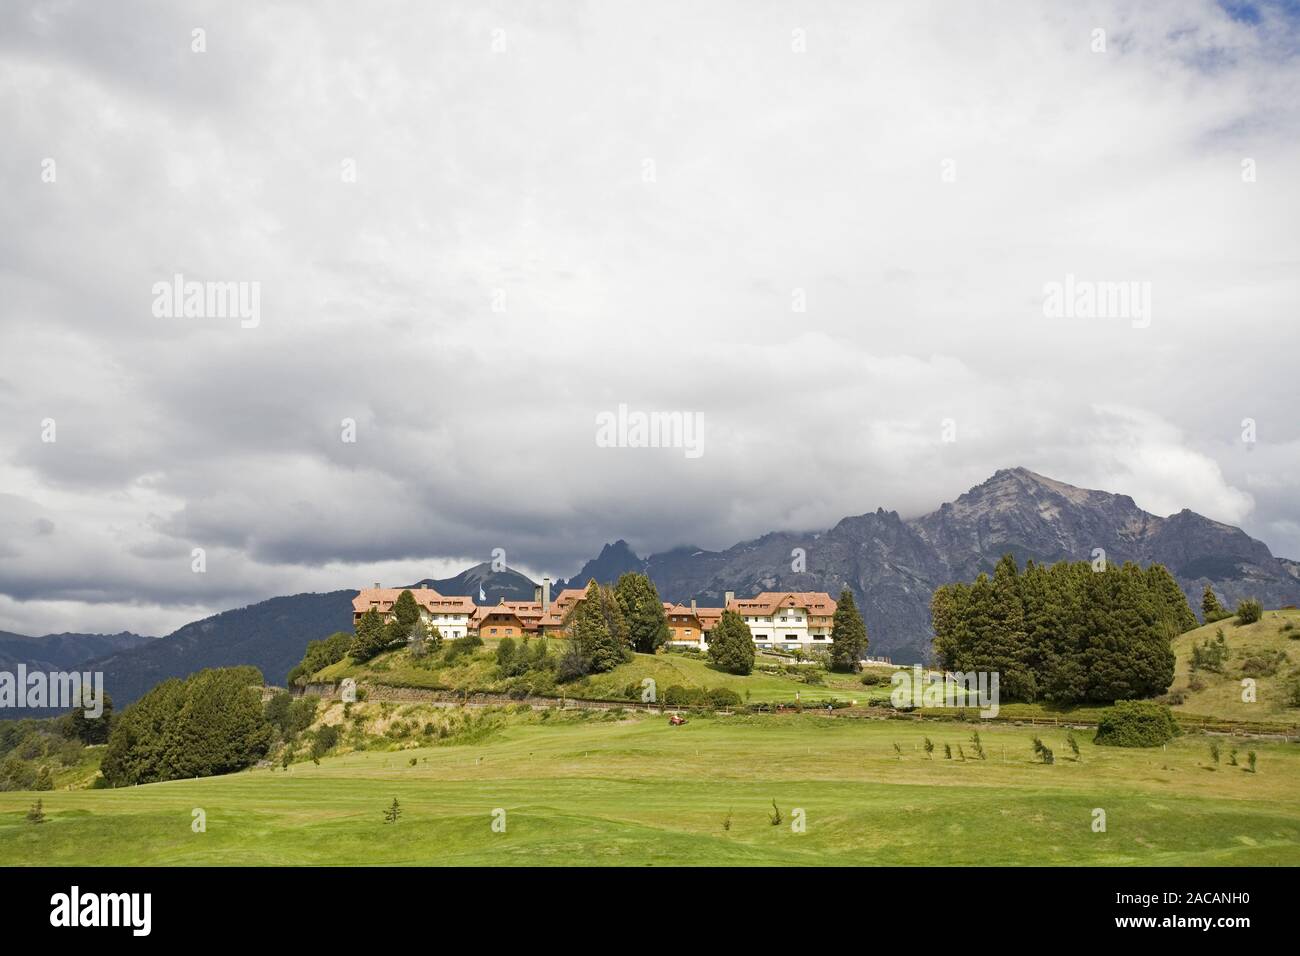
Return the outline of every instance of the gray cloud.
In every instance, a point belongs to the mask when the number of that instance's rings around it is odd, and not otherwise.
[[[0,13],[0,166],[6,215],[0,254],[0,628],[163,631],[205,612],[280,593],[447,573],[504,547],[513,566],[567,577],[606,540],[624,536],[642,552],[686,544],[715,549],[775,529],[814,530],[879,506],[919,515],[1004,467],[1020,464],[1076,484],[1123,492],[1160,514],[1187,507],[1242,526],[1281,553],[1300,557],[1300,423],[1294,413],[1298,83],[1295,24],[1268,6],[1259,25],[1234,21],[1214,3],[1054,7],[1017,3],[927,9],[907,4],[781,12],[738,4],[509,9],[457,3],[368,14],[342,3],[249,8],[27,3]],[[255,330],[229,318],[155,319],[151,287],[179,272],[194,280],[260,281],[263,317]],[[1043,284],[1065,279],[1151,282],[1152,323],[1044,318]],[[619,406],[702,413],[706,452],[596,447],[594,418]],[[192,28],[207,29],[208,53],[190,52]],[[1096,27],[1108,29],[1107,53],[1088,48]],[[191,571],[191,549],[206,549],[208,571]],[[1257,443],[1240,441],[1244,418],[1257,422]],[[356,420],[357,442],[340,441],[342,420]],[[57,161],[57,182],[41,182],[43,159]],[[42,420],[57,422],[57,442],[42,442]],[[958,441],[941,442],[941,421],[952,418]],[[342,182],[343,161],[356,161],[357,182]],[[1241,182],[1247,157],[1259,180]]]

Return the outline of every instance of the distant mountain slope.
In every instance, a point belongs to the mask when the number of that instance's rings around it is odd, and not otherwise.
[[[1300,563],[1274,557],[1266,546],[1237,529],[1186,510],[1164,519],[1141,510],[1129,496],[1078,488],[1019,468],[998,471],[988,480],[930,514],[906,521],[884,510],[844,519],[825,533],[772,533],[717,553],[682,547],[641,560],[623,542],[607,545],[574,581],[612,580],[618,569],[638,568],[649,573],[665,600],[719,603],[727,590],[742,594],[763,590],[825,590],[834,595],[846,584],[854,590],[871,638],[871,652],[906,662],[927,658],[930,640],[928,602],[935,586],[990,571],[1002,553],[1011,552],[1021,561],[1092,560],[1094,549],[1102,548],[1110,562],[1165,563],[1198,610],[1202,587],[1210,583],[1226,605],[1254,595],[1270,608],[1300,602]],[[806,571],[792,571],[792,549],[806,552]]]
[[[1300,603],[1300,562],[1275,558],[1265,545],[1237,529],[1186,510],[1165,519],[1140,510],[1129,496],[1082,489],[1018,468],[1005,470],[931,513],[908,521],[885,509],[845,518],[828,530],[808,533],[774,532],[718,552],[683,546],[642,559],[622,539],[608,545],[568,581],[556,581],[552,588],[583,586],[591,578],[610,583],[628,569],[650,573],[665,600],[720,604],[727,590],[743,595],[765,590],[854,590],[871,636],[871,652],[909,663],[928,658],[930,638],[928,604],[934,587],[990,569],[1007,550],[1023,561],[1090,560],[1095,548],[1103,548],[1110,561],[1162,562],[1170,568],[1198,611],[1201,590],[1208,582],[1228,606],[1253,595],[1270,608]],[[308,642],[351,627],[352,589],[275,598],[198,621],[156,641],[122,634],[125,644],[111,646],[95,664],[105,672],[108,692],[121,704],[137,698],[158,681],[212,666],[253,663],[272,682],[282,682]],[[534,582],[511,569],[495,572],[485,562],[448,579],[426,581],[442,594],[478,597],[481,586],[486,602],[532,599]],[[0,634],[0,655],[22,653],[23,641],[46,640]],[[805,570],[793,571],[795,548],[805,552]],[[78,638],[105,638],[101,635],[68,635],[70,648]]]
[[[0,631],[0,669],[11,670],[19,663],[24,663],[29,670],[68,670],[82,669],[81,665],[114,652],[127,650],[150,643],[156,639],[128,632],[111,635],[66,633],[34,637]]]
[[[474,566],[451,578],[438,580],[426,579],[415,586],[424,583],[445,596],[469,596],[478,603],[495,605],[502,599],[509,601],[529,601],[533,599],[535,586],[533,581],[520,573],[507,568],[502,571],[493,571],[490,563],[485,562]],[[484,597],[480,599],[480,587]]]
[[[283,683],[289,669],[300,661],[307,642],[351,627],[352,611],[351,602],[357,591],[342,590],[324,593],[308,593],[275,598],[193,622],[150,644],[109,655],[95,662],[95,669],[104,670],[105,689],[119,705],[136,699],[155,684],[170,677],[181,677],[207,667],[249,664],[259,667],[268,683]]]

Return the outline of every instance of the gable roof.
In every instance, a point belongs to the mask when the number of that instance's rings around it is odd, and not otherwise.
[[[455,613],[472,614],[476,606],[471,598],[462,596],[444,596],[430,588],[367,588],[361,590],[352,602],[354,613],[361,614],[372,608],[383,614],[388,613],[403,590],[410,590],[418,606],[430,613]]]
[[[763,592],[753,598],[734,600],[729,603],[727,608],[743,615],[770,616],[783,608],[803,608],[812,616],[830,616],[834,614],[837,605],[827,592]]]

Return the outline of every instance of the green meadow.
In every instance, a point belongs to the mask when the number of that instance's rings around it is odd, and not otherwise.
[[[966,865],[1300,865],[1300,748],[1291,743],[1221,738],[1222,762],[1211,761],[1208,736],[1183,736],[1163,749],[1125,750],[1093,746],[1090,731],[1075,731],[1082,753],[1075,761],[1061,729],[830,717],[813,713],[698,717],[674,728],[662,716],[530,711],[511,707],[464,717],[473,731],[430,745],[411,740],[282,767],[122,789],[0,793],[0,862],[9,865],[331,865]],[[1257,751],[1257,773],[1227,763],[1232,748]],[[1054,765],[1035,761],[1030,740],[1036,731],[1055,752]],[[37,798],[43,800],[45,823],[29,823],[24,817]],[[396,797],[403,812],[396,823],[384,822],[384,811]],[[975,759],[970,734],[978,729],[988,759]],[[399,713],[418,722],[426,705],[409,705]],[[206,833],[191,829],[195,809],[206,814]],[[1106,832],[1093,832],[1094,810],[1105,811]],[[493,831],[494,811],[504,810],[504,832]],[[929,756],[923,747],[927,733],[936,747]],[[337,704],[323,718],[343,719]],[[782,821],[772,825],[774,800]]]

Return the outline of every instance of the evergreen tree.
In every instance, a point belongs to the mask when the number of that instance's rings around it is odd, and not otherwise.
[[[589,584],[583,599],[571,610],[566,627],[570,639],[572,662],[581,666],[581,673],[603,672],[611,670],[629,658],[629,639],[627,625],[613,590],[607,586],[598,585],[593,579]]]
[[[1210,623],[1227,617],[1228,613],[1218,600],[1211,585],[1207,584],[1204,589],[1201,605],[1204,623]]]
[[[637,572],[627,572],[619,577],[614,589],[617,600],[628,630],[630,643],[634,650],[640,653],[652,654],[670,639],[670,631],[662,601],[655,586],[648,576]]]
[[[405,589],[399,595],[392,607],[392,614],[394,622],[398,624],[401,632],[404,637],[410,633],[412,629],[420,620],[420,609],[410,589]]]
[[[1157,606],[1158,616],[1169,640],[1198,626],[1197,620],[1181,588],[1175,579],[1162,564],[1152,564],[1145,571],[1147,587]]]
[[[732,610],[724,610],[718,623],[711,633],[708,653],[710,660],[722,670],[735,674],[746,675],[752,672],[755,654],[751,633],[742,616]]]
[[[1018,569],[1013,555],[1007,553],[998,561],[992,581],[991,627],[987,637],[991,654],[999,662],[1001,693],[1011,700],[1032,701],[1037,698],[1037,680],[1031,666],[1032,656],[1028,642],[1018,579]]]
[[[356,634],[349,651],[349,656],[357,663],[368,661],[383,650],[390,643],[383,619],[375,608],[370,608],[361,617],[356,626]]]
[[[110,784],[126,785],[232,772],[250,765],[266,753],[274,734],[260,701],[261,673],[254,667],[206,669],[183,680],[171,679],[160,684],[124,711],[114,724],[100,770]]]
[[[832,628],[831,669],[838,671],[857,671],[860,661],[868,646],[868,635],[862,619],[856,607],[852,591],[846,587],[841,591],[833,617]]]
[[[967,586],[961,582],[954,582],[937,588],[932,596],[930,608],[936,658],[940,667],[945,670],[957,670],[957,662],[960,652],[959,626],[966,609],[969,593]]]
[[[931,602],[936,658],[943,668],[954,671],[998,671],[1001,692],[1011,700],[1031,700],[1040,695],[1059,704],[1147,697],[1164,692],[1174,677],[1170,638],[1194,620],[1173,577],[1159,565],[1145,570],[1131,564],[1096,572],[1086,560],[1043,567],[1030,562],[1020,574],[1010,554],[1000,561],[991,578],[983,573],[971,585],[953,584],[938,588]]]
[[[70,711],[66,718],[65,735],[76,739],[87,745],[106,743],[109,737],[113,713],[112,698],[106,693],[102,693],[102,711],[99,717],[89,717],[85,711],[88,702],[87,688],[83,688],[83,704]]]

